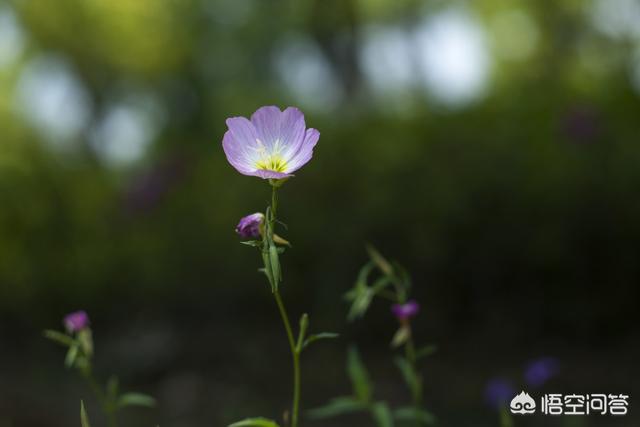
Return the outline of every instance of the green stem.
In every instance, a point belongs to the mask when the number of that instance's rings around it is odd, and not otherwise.
[[[81,369],[81,373],[87,382],[94,393],[97,399],[100,403],[105,414],[107,418],[108,424],[109,427],[117,427],[118,423],[117,422],[116,410],[112,404],[105,393],[102,389],[93,375],[91,367],[90,366],[84,369]]]
[[[300,353],[296,346],[292,328],[284,305],[281,297],[278,291],[273,293],[279,309],[286,332],[292,356],[293,364],[293,397],[291,423],[291,427],[297,427],[298,421],[300,394]]]
[[[293,395],[291,419],[291,427],[298,427],[299,408],[301,383],[300,376],[300,347],[296,343],[290,321],[285,307],[278,289],[280,277],[273,277],[275,291],[273,292],[286,332],[292,357],[293,365]],[[273,244],[273,229],[276,221],[277,203],[277,186],[272,184],[272,191],[270,215],[268,229],[270,234],[267,239],[268,244]],[[266,264],[264,268],[269,268]]]

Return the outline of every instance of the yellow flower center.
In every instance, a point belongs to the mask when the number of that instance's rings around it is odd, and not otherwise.
[[[260,170],[266,170],[278,172],[286,172],[287,164],[285,160],[277,154],[273,154],[263,158],[256,162],[256,168]]]
[[[280,154],[282,150],[281,142],[279,139],[275,141],[271,150],[271,153],[268,153],[264,144],[260,139],[256,139],[257,145],[257,150],[261,159],[256,161],[255,166],[258,170],[266,170],[283,173],[286,172],[287,167],[287,163]]]

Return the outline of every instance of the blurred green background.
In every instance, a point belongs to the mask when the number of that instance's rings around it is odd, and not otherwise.
[[[639,394],[640,164],[640,2],[635,0],[479,1],[353,0],[0,0],[0,426],[77,426],[78,399],[87,399],[90,413],[98,411],[84,384],[63,367],[63,351],[40,337],[41,329],[59,327],[65,313],[84,307],[90,314],[96,341],[98,374],[119,373],[124,385],[158,397],[158,409],[128,411],[124,425],[218,426],[252,414],[277,418],[289,401],[289,353],[266,281],[257,273],[259,254],[239,244],[233,229],[241,216],[264,209],[270,196],[266,182],[237,174],[226,162],[220,145],[227,116],[248,116],[261,105],[298,106],[321,135],[314,157],[281,191],[280,213],[295,249],[284,254],[284,297],[294,318],[309,311],[313,330],[341,331],[341,340],[319,344],[304,356],[304,407],[308,410],[350,390],[343,369],[347,344],[357,342],[377,384],[377,396],[398,402],[409,398],[393,365],[388,343],[396,325],[387,305],[377,303],[365,320],[347,325],[343,295],[366,260],[365,241],[410,269],[423,310],[415,325],[418,341],[437,343],[440,351],[425,364],[426,401],[443,426],[496,426],[499,418],[484,402],[484,384],[494,376],[509,376],[520,389],[522,366],[538,356],[553,356],[562,366],[547,391],[574,393],[629,393],[632,407]],[[640,420],[633,408],[627,417],[531,418],[517,425],[637,426]],[[310,426],[369,426],[368,418],[355,417],[305,423]]]

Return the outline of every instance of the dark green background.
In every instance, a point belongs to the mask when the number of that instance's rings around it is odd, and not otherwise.
[[[417,340],[438,344],[439,352],[425,363],[426,404],[445,426],[496,426],[498,416],[483,401],[485,381],[497,375],[511,377],[520,388],[523,365],[539,356],[557,357],[562,369],[545,391],[631,394],[631,413],[626,417],[530,418],[516,425],[637,426],[638,294],[640,243],[640,89],[632,84],[633,67],[639,70],[640,37],[628,34],[613,38],[594,28],[590,1],[518,2],[499,1],[455,2],[320,0],[280,1],[130,0],[1,1],[15,12],[27,39],[20,58],[0,72],[0,426],[77,426],[78,400],[84,397],[98,427],[102,421],[85,385],[63,366],[63,351],[39,337],[43,328],[60,327],[63,314],[82,307],[90,313],[96,341],[98,373],[119,373],[125,386],[153,394],[160,402],[156,410],[131,410],[124,418],[126,425],[217,426],[255,414],[276,418],[289,403],[289,356],[285,337],[265,279],[257,274],[259,255],[239,244],[233,230],[239,217],[265,208],[271,191],[265,181],[237,174],[226,162],[220,145],[227,116],[248,116],[261,105],[298,105],[321,135],[313,160],[281,189],[280,212],[294,248],[283,256],[284,297],[294,318],[309,311],[313,330],[340,331],[342,339],[319,344],[303,357],[304,407],[310,409],[350,390],[343,370],[347,344],[357,342],[377,384],[376,395],[398,403],[409,398],[391,360],[389,341],[396,326],[386,303],[376,303],[365,320],[347,325],[343,295],[366,260],[365,241],[410,269],[423,310],[416,322]],[[484,95],[471,103],[448,107],[423,88],[381,97],[373,92],[357,59],[366,26],[375,24],[412,32],[421,16],[435,16],[451,7],[472,15],[486,32],[492,66]],[[90,130],[82,130],[64,150],[58,150],[12,106],[22,72],[33,58],[53,53],[75,72],[89,94],[90,121],[98,121],[116,91],[150,92],[165,110],[165,119],[145,157],[127,167],[112,167],[90,146]],[[293,94],[272,64],[286,38],[310,40],[332,71],[342,97],[328,106]],[[491,37],[494,16],[516,7],[538,26],[538,42],[531,55],[519,61],[501,60]],[[366,416],[306,423],[310,426],[369,426]]]

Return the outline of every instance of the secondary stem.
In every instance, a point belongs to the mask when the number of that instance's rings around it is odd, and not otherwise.
[[[117,427],[117,419],[115,411],[111,404],[108,400],[107,396],[100,386],[96,380],[90,366],[86,369],[81,371],[84,377],[100,403],[107,418],[109,427]]]

